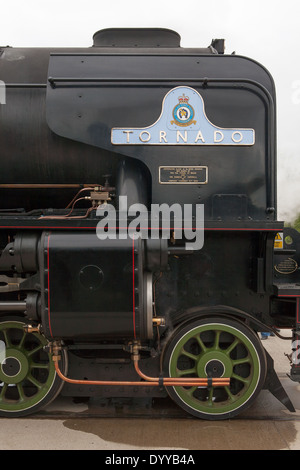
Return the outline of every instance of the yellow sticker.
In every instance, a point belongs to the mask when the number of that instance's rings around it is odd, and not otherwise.
[[[283,232],[278,232],[276,235],[274,243],[274,248],[277,249],[283,249]]]

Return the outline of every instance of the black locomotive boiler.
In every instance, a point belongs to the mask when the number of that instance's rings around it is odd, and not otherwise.
[[[298,352],[300,281],[300,235],[277,220],[276,183],[276,100],[273,79],[263,66],[248,58],[224,52],[224,40],[213,40],[208,48],[181,48],[179,34],[166,29],[108,29],[95,33],[92,48],[0,48],[0,76],[5,94],[0,106],[0,354],[0,416],[22,416],[37,412],[59,394],[75,397],[170,397],[187,412],[200,418],[216,420],[232,417],[249,407],[262,389],[269,389],[290,411],[294,409],[274,370],[273,361],[261,342],[259,332],[292,329],[290,379],[300,382]]]

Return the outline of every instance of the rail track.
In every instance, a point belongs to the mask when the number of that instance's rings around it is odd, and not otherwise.
[[[199,419],[185,412],[174,404],[170,398],[158,398],[150,399],[118,398],[114,399],[96,398],[85,399],[65,397],[59,397],[56,401],[43,410],[29,417],[32,419],[94,419],[108,418],[129,419],[150,419],[157,420],[161,419],[174,420],[199,420]],[[269,391],[263,390],[257,400],[250,409],[233,418],[234,420],[285,421],[300,421],[300,400],[298,406],[294,399],[295,412],[291,414]],[[294,383],[284,374],[279,374],[279,377],[287,391],[289,395],[297,397],[297,391],[298,385]]]

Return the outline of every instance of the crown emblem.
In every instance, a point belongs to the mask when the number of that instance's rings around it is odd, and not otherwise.
[[[179,103],[188,103],[189,99],[189,97],[187,97],[184,93],[181,97],[180,95],[178,99]]]

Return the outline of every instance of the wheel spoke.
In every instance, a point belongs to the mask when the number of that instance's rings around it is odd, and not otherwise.
[[[22,349],[24,344],[25,339],[27,335],[28,334],[24,331],[23,330],[23,335],[17,347],[19,348],[17,349]]]
[[[245,384],[245,385],[250,383],[250,379],[246,377],[246,378],[239,375],[235,373],[233,373],[232,376],[232,378],[237,380]]]
[[[11,343],[8,333],[8,329],[3,329],[2,331],[4,336],[6,347],[7,348],[11,347]]]
[[[207,350],[207,348],[203,342],[200,336],[200,334],[197,334],[195,337],[203,352],[206,352]]]
[[[235,338],[231,345],[225,350],[225,353],[229,356],[230,354],[240,342],[237,338]]]
[[[195,389],[196,391],[198,387],[197,386],[193,386],[187,389],[185,389],[185,393],[188,395],[192,396],[195,391]]]
[[[221,332],[222,331],[219,330],[215,331],[215,337],[213,349],[217,350],[220,349],[219,346],[220,336]]]
[[[244,358],[236,359],[232,360],[232,362],[233,366],[240,365],[244,364],[249,363],[251,362],[251,358],[248,356],[247,356]]]
[[[214,390],[215,389],[211,388],[209,390],[207,401],[208,406],[211,407],[213,406]]]
[[[19,402],[21,402],[25,401],[26,396],[25,395],[23,387],[21,383],[19,383],[18,385],[17,383],[17,388],[19,395]]]
[[[188,369],[182,370],[178,369],[177,376],[180,377],[186,375],[192,374],[196,374],[196,368],[190,368],[192,369]]]
[[[41,344],[39,345],[35,348],[30,351],[26,351],[26,355],[29,357],[33,355],[37,352],[41,350],[42,348],[43,350],[43,345]]]
[[[183,348],[181,352],[182,354],[196,362],[198,358],[198,356],[191,353],[187,351]]]
[[[2,389],[0,393],[0,400],[4,399],[8,386],[8,384],[7,383],[3,383]]]
[[[235,399],[234,395],[232,394],[228,386],[225,386],[224,389],[227,394],[229,399],[230,399],[230,400],[232,403]]]
[[[37,369],[35,368],[42,369],[49,369],[50,366],[49,363],[34,363],[34,362],[30,364],[31,369]]]
[[[30,374],[27,376],[27,380],[28,380],[39,389],[43,388],[42,387],[42,383],[41,383]]]

